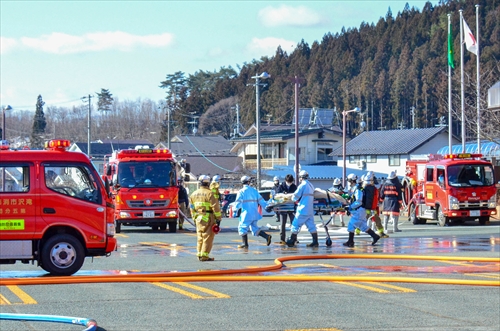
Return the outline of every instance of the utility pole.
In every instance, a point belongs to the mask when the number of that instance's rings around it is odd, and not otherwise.
[[[91,98],[94,97],[89,94],[88,96],[85,96],[80,99],[84,102],[88,102],[88,118],[87,137],[87,154],[89,157],[90,159],[91,155],[91,143],[90,145],[91,137]]]

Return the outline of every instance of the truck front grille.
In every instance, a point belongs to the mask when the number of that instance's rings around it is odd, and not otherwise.
[[[145,200],[128,200],[127,203],[128,207],[133,208],[162,208],[166,207],[170,204],[170,200],[152,200],[152,201],[151,205],[146,205],[144,201]]]

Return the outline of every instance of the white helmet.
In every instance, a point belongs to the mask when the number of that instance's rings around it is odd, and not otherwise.
[[[303,170],[302,169],[299,173],[299,178],[301,178],[305,179],[309,178],[309,175],[307,171]]]
[[[279,179],[276,175],[273,179],[273,181],[276,181],[274,182],[279,181]]]
[[[333,186],[340,185],[341,184],[341,180],[339,178],[335,178],[335,180],[333,182]]]
[[[240,180],[242,184],[249,184],[251,180],[252,179],[248,176],[245,175],[241,177],[241,180]]]
[[[208,185],[210,182],[210,177],[206,175],[200,175],[198,179],[198,182],[199,180],[200,184],[204,184]]]
[[[212,182],[215,182],[220,183],[220,177],[221,176],[217,175],[212,178]]]
[[[363,182],[368,183],[369,183],[374,180],[374,173],[371,171],[368,172],[368,173],[363,176],[362,177]]]
[[[357,179],[357,176],[354,174],[352,173],[348,175],[347,178],[348,181],[354,181],[354,183]]]

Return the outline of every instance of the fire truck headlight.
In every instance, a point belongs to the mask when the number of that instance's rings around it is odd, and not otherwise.
[[[459,208],[459,202],[457,198],[452,196],[449,196],[449,206],[450,210],[458,210]]]
[[[120,212],[119,216],[121,217],[119,218],[129,218],[131,217],[130,213],[126,212],[122,212],[124,211]]]
[[[175,211],[170,211],[166,213],[166,217],[170,218],[174,218],[177,217],[177,212]]]
[[[108,223],[107,226],[107,235],[110,236],[114,236],[115,234],[115,224],[113,223]]]
[[[497,207],[496,199],[496,195],[494,195],[489,199],[488,204],[488,208],[493,209]]]

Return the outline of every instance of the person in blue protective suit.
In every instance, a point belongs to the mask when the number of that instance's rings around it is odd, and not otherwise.
[[[352,194],[351,198],[351,202],[347,209],[351,216],[347,229],[349,234],[349,238],[347,242],[343,243],[344,246],[349,247],[354,247],[354,236],[356,228],[358,228],[362,231],[368,233],[372,238],[372,245],[375,245],[380,238],[372,229],[367,226],[366,215],[366,210],[363,206],[364,201],[363,197],[364,193],[361,184],[362,183],[356,184],[357,178],[348,176],[348,180],[350,185]]]
[[[266,202],[254,187],[250,186],[251,178],[247,176],[242,176],[241,181],[243,187],[237,194],[235,201],[235,209],[241,208],[240,220],[238,227],[238,232],[242,239],[242,244],[237,247],[242,248],[248,248],[248,233],[250,229],[254,236],[260,236],[267,240],[267,246],[270,245],[272,236],[261,230],[257,223],[262,217],[258,210],[259,204],[264,210],[267,206]]]
[[[293,193],[292,198],[293,202],[298,202],[296,214],[291,227],[291,237],[286,241],[287,247],[294,247],[297,240],[297,235],[299,232],[301,227],[305,224],[313,239],[312,243],[308,244],[307,247],[318,247],[318,235],[315,223],[314,222],[314,210],[313,206],[314,200],[314,186],[308,181],[309,175],[304,169],[299,172],[299,179],[300,183],[296,191]]]

